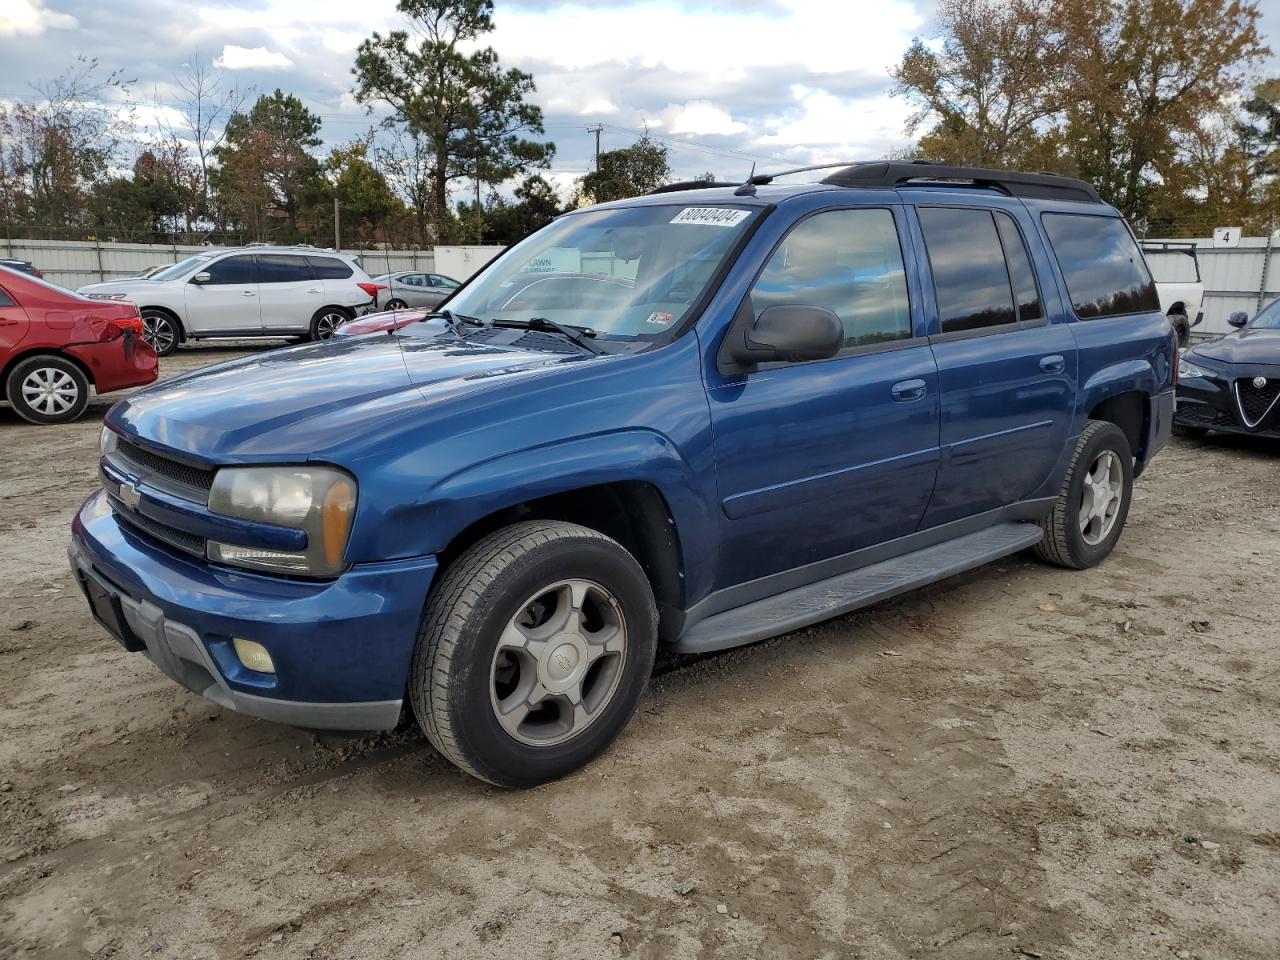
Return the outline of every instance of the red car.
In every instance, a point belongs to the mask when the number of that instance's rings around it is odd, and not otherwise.
[[[88,404],[91,387],[101,394],[154,381],[158,371],[157,355],[142,337],[142,322],[134,303],[91,300],[27,274],[0,266],[0,375],[5,397],[19,415],[30,422],[44,424],[69,422],[82,415]]]

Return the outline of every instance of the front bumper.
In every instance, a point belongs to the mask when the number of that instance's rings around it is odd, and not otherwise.
[[[1182,380],[1178,385],[1175,421],[1178,425],[1200,430],[1211,430],[1250,436],[1280,438],[1280,404],[1251,426],[1246,422],[1233,388],[1234,381],[1241,378],[1232,378],[1225,375],[1221,378],[1190,378]]]
[[[69,554],[72,567],[100,623],[127,647],[144,652],[163,672],[191,691],[240,713],[309,728],[348,730],[387,730],[398,722],[421,614],[437,562],[431,557],[355,566],[334,581],[306,582],[236,571],[182,555],[117,520],[101,492],[88,499],[74,522]],[[231,643],[236,636],[265,645],[277,667],[274,675],[250,670],[240,663]]]

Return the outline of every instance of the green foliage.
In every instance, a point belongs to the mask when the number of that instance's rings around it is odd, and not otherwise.
[[[393,121],[417,142],[430,186],[429,216],[437,226],[445,223],[449,185],[464,178],[492,185],[549,164],[555,145],[526,138],[525,134],[543,135],[542,111],[525,100],[535,89],[531,75],[515,69],[503,70],[492,47],[474,48],[478,40],[493,29],[491,0],[400,0],[398,10],[410,20],[410,29],[393,31],[385,36],[376,33],[359,46],[354,71],[356,77],[355,96],[361,103],[385,103],[397,113]]]
[[[454,238],[462,242],[509,245],[515,243],[549,223],[564,211],[554,187],[541,176],[531,175],[514,191],[514,202],[508,201],[493,193],[482,209],[478,210],[474,203],[460,203],[458,209],[458,222],[455,228]]]
[[[668,148],[663,144],[652,140],[647,132],[631,146],[601,153],[599,157],[599,169],[584,176],[579,181],[581,193],[588,202],[599,203],[642,195],[669,181],[671,177]]]

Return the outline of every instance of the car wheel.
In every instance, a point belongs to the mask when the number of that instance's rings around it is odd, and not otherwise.
[[[403,310],[408,308],[408,304],[404,301],[400,299],[393,299],[388,301],[384,309],[386,310],[395,311]]]
[[[23,360],[11,370],[6,381],[6,396],[16,412],[24,419],[36,424],[54,424],[74,421],[84,413],[89,401],[90,386],[86,374],[72,361],[55,355],[40,355]]]
[[[591,529],[565,522],[529,521],[506,527],[480,541],[461,555],[432,587],[413,660],[410,694],[415,715],[431,743],[448,759],[469,774],[496,785],[523,788],[551,781],[582,767],[606,749],[632,716],[652,669],[657,645],[657,611],[648,581],[638,562],[617,542]]]
[[[330,306],[321,309],[313,316],[310,326],[310,340],[315,341],[328,340],[336,330],[352,318],[352,314],[343,308]]]
[[[1176,314],[1170,314],[1168,318],[1172,325],[1177,336],[1177,340],[1179,347],[1184,347],[1188,345],[1190,338],[1190,326],[1189,319],[1186,315]]]
[[[1069,568],[1082,569],[1098,564],[1112,551],[1122,532],[1130,505],[1133,485],[1133,464],[1131,448],[1126,435],[1116,424],[1104,421],[1089,421],[1079,438],[1062,488],[1051,514],[1040,521],[1045,536],[1033,549],[1042,560]]]
[[[141,314],[143,326],[143,338],[155,351],[158,356],[168,356],[175,351],[180,341],[180,331],[177,323],[172,316],[164,312],[155,310],[143,310]]]

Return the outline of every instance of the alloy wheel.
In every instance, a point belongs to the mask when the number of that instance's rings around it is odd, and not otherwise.
[[[142,316],[143,332],[143,337],[146,342],[151,345],[157,354],[164,354],[171,350],[175,344],[177,335],[172,323],[167,317],[149,314]]]
[[[1102,450],[1095,459],[1084,479],[1079,515],[1080,530],[1085,543],[1095,546],[1107,539],[1114,527],[1123,500],[1124,486],[1124,475],[1118,454],[1111,450]]]
[[[490,673],[490,701],[500,725],[518,742],[536,746],[551,746],[576,736],[603,713],[619,687],[627,648],[627,627],[616,598],[603,585],[575,578],[548,586],[521,604],[499,638]]]
[[[325,312],[316,321],[316,333],[317,339],[324,340],[332,337],[338,328],[348,321],[344,314],[336,312]]]

